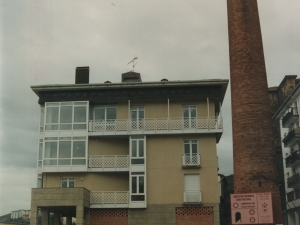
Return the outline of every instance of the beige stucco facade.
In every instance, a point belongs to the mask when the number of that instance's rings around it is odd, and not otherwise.
[[[108,215],[105,221],[109,221],[110,215],[122,215],[129,218],[123,220],[129,224],[176,224],[177,219],[186,220],[176,212],[193,208],[195,212],[207,219],[213,221],[211,225],[219,225],[218,163],[216,145],[222,133],[222,119],[220,115],[220,104],[223,100],[228,81],[216,81],[202,82],[192,81],[186,83],[180,81],[172,83],[150,83],[140,87],[138,83],[117,85],[111,84],[89,86],[71,87],[49,87],[51,91],[63,92],[76,91],[83,92],[87,91],[84,96],[89,96],[89,91],[94,90],[90,98],[79,100],[87,102],[87,128],[83,131],[68,131],[68,135],[60,131],[40,133],[40,139],[45,146],[45,140],[56,138],[58,147],[63,138],[72,138],[72,154],[70,162],[76,157],[73,147],[78,137],[86,135],[81,141],[86,143],[85,164],[79,166],[75,164],[71,166],[65,165],[48,165],[40,168],[43,187],[32,190],[32,220],[31,225],[37,225],[37,213],[39,209],[43,209],[43,216],[42,225],[48,225],[49,213],[54,213],[54,220],[58,221],[61,215],[60,210],[71,212],[62,214],[67,217],[67,225],[70,225],[70,217],[76,217],[76,225],[99,225],[96,218]],[[142,111],[140,120],[133,120],[131,110],[136,107],[141,107]],[[196,181],[196,189],[187,189],[187,178],[194,174],[192,183]],[[62,150],[58,148],[53,152],[47,152],[47,160],[54,158],[51,154],[57,154],[57,163]],[[62,178],[70,180],[75,188],[62,188]],[[106,108],[115,109],[116,118],[108,120]],[[183,119],[183,106],[189,106],[189,117]],[[58,99],[48,100],[56,102],[64,102],[63,95],[56,95]],[[101,109],[102,114],[94,121],[95,109]],[[35,91],[38,95],[44,91],[44,87],[38,87]],[[185,143],[191,148],[189,153],[184,152]],[[196,143],[197,153],[192,152],[192,143]],[[40,99],[40,104],[47,102],[47,96]],[[191,116],[193,111],[196,107],[196,117]],[[115,95],[109,95],[110,88]],[[195,194],[188,197],[189,191]],[[72,101],[76,102],[78,94]],[[46,151],[44,146],[44,157]],[[96,97],[98,92],[100,97]],[[140,98],[144,95],[145,99]]]

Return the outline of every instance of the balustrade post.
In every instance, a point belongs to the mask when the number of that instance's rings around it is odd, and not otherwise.
[[[117,156],[114,156],[114,166],[116,170],[117,167]]]

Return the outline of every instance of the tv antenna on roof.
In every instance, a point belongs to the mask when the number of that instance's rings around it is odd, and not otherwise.
[[[134,72],[134,68],[137,63],[137,61],[135,64],[135,60],[139,58],[135,57],[134,58],[134,59],[130,61],[127,65],[131,63],[133,64],[133,68],[132,72]]]

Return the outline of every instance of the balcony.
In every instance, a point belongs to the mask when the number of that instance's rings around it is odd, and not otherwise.
[[[287,179],[288,188],[291,188],[298,184],[300,184],[300,173],[297,173]]]
[[[191,119],[177,118],[147,119],[139,120],[133,120],[129,119],[119,120],[93,121],[89,121],[89,135],[93,136],[102,135],[113,135],[120,134],[118,135],[139,134],[156,134],[197,133],[223,133],[223,121],[221,117],[206,117],[204,118],[195,118]]]
[[[94,191],[90,193],[90,200],[91,208],[128,208],[129,206],[129,192],[127,191],[120,191],[116,192],[110,191],[102,192],[98,191]]]
[[[300,154],[299,150],[297,150],[295,151],[285,159],[286,163],[286,167],[289,167],[293,165],[294,163],[299,162],[300,162]]]
[[[89,161],[89,169],[90,171],[99,172],[104,171],[102,172],[123,171],[129,171],[129,156],[127,155],[93,155],[95,156],[90,156]]]
[[[284,138],[282,142],[284,143],[284,147],[291,147],[295,145],[299,140],[300,142],[300,128],[297,128],[293,130],[288,133]]]
[[[184,168],[191,167],[200,167],[200,154],[196,153],[197,154],[183,154],[182,159],[183,166],[181,167],[186,167]]]
[[[291,108],[289,112],[287,114],[286,113],[282,119],[282,127],[284,128],[288,128],[294,124],[299,118],[298,112],[295,110],[297,109]]]
[[[194,190],[196,191],[184,191],[184,197],[183,195],[184,199],[184,203],[187,204],[195,204],[199,203],[198,204],[202,203],[202,197],[201,192],[199,189],[198,191]]]

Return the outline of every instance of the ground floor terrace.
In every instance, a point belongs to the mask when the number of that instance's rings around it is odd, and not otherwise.
[[[211,204],[206,203],[198,204],[148,204],[146,208],[127,208],[129,207],[120,208],[117,206],[114,208],[92,208],[90,202],[90,191],[84,188],[55,188],[53,189],[33,189],[32,193],[31,214],[31,218],[30,225],[115,225],[146,225],[150,224],[163,225],[169,224],[176,225],[184,225],[188,224],[199,225],[220,225],[219,203]]]

